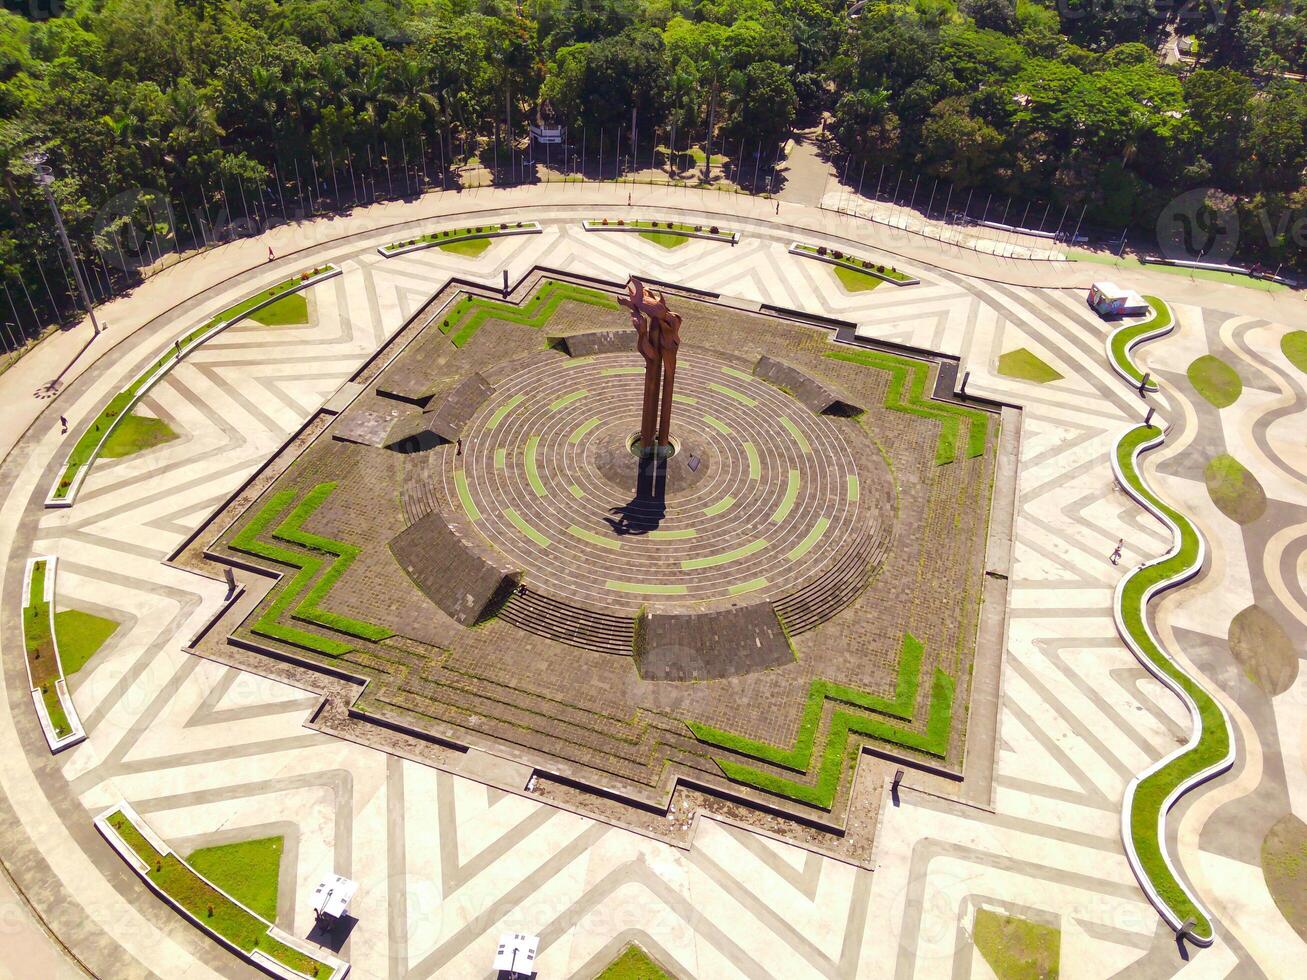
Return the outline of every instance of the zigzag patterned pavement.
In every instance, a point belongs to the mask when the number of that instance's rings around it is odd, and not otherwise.
[[[287,841],[279,924],[300,937],[313,927],[309,891],[330,870],[359,879],[355,926],[339,952],[359,978],[485,977],[500,932],[540,934],[539,976],[591,978],[633,938],[682,978],[988,976],[968,936],[976,908],[997,908],[1060,927],[1064,976],[1269,973],[1304,946],[1274,910],[1241,820],[1305,813],[1300,735],[1307,681],[1300,675],[1280,700],[1234,690],[1247,765],[1172,816],[1186,870],[1219,919],[1218,942],[1188,964],[1131,875],[1120,842],[1120,797],[1130,777],[1176,745],[1189,728],[1177,701],[1145,672],[1117,640],[1108,604],[1121,571],[1168,548],[1169,538],[1113,485],[1107,455],[1116,436],[1143,411],[1103,361],[1104,328],[1075,293],[1001,286],[920,267],[921,286],[846,293],[824,265],[791,257],[784,232],[747,234],[736,248],[695,240],[670,251],[635,235],[584,233],[579,212],[543,218],[544,234],[499,240],[476,259],[427,250],[384,261],[369,240],[332,254],[345,274],[310,291],[310,324],[284,327],[239,324],[190,356],[148,395],[140,410],[168,421],[180,438],[136,457],[98,462],[71,510],[40,511],[59,453],[58,421],[49,411],[3,467],[3,537],[13,542],[4,583],[8,624],[16,569],[32,552],[59,556],[58,603],[123,620],[115,636],[70,683],[89,740],[53,758],[44,749],[26,694],[9,664],[10,711],[0,728],[5,813],[33,841],[6,863],[77,956],[105,975],[244,975],[250,971],[155,900],[90,830],[90,817],[123,798],[177,851],[225,840],[282,833]],[[180,652],[221,603],[224,586],[161,562],[451,274],[497,283],[539,264],[615,280],[636,269],[649,277],[856,321],[859,333],[962,355],[969,389],[1025,406],[1008,643],[1003,674],[993,800],[968,806],[906,784],[883,809],[871,871],[710,819],[698,819],[686,850],[305,728],[317,700],[302,691]],[[1184,650],[1225,692],[1242,683],[1212,641],[1254,596],[1303,635],[1306,454],[1300,440],[1306,379],[1264,353],[1286,327],[1175,304],[1182,330],[1141,358],[1163,383],[1163,411],[1181,430],[1159,454],[1157,488],[1201,524],[1217,555],[1211,575],[1166,602],[1159,625],[1170,648]],[[1244,546],[1253,530],[1221,526],[1189,459],[1193,445],[1219,440],[1255,471],[1283,519],[1266,549]],[[1221,349],[1247,373],[1248,402],[1213,425],[1211,409],[1185,387],[1183,365],[1208,348]],[[156,350],[142,335],[61,399],[58,411],[80,421]],[[1064,376],[1043,386],[998,375],[998,355],[1024,346]],[[178,329],[249,294],[249,282],[215,290],[173,324]],[[1105,560],[1118,538],[1126,539],[1121,569]]]

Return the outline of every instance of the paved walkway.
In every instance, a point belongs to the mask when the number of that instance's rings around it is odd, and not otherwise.
[[[239,963],[160,905],[90,829],[90,815],[124,797],[157,832],[183,851],[221,832],[286,835],[295,885],[280,923],[303,936],[311,923],[305,895],[329,869],[360,879],[356,926],[343,950],[359,977],[483,977],[495,936],[511,928],[542,934],[541,976],[589,978],[632,937],[684,977],[856,977],[986,975],[967,938],[976,907],[999,907],[1061,927],[1065,976],[1167,976],[1184,970],[1173,939],[1139,891],[1120,850],[1118,809],[1127,779],[1174,746],[1187,728],[1177,701],[1143,672],[1114,635],[1109,597],[1122,571],[1170,543],[1112,483],[1107,451],[1142,409],[1104,364],[1105,328],[1059,277],[1085,274],[975,255],[911,262],[937,244],[903,242],[903,264],[922,274],[921,286],[847,294],[825,267],[786,253],[795,236],[858,233],[861,249],[881,247],[860,222],[782,204],[779,222],[754,201],[636,188],[632,198],[666,210],[728,201],[738,212],[720,221],[752,230],[736,249],[704,246],[692,262],[633,235],[585,235],[579,217],[619,208],[617,188],[542,189],[528,213],[546,224],[545,234],[501,241],[474,259],[433,250],[384,261],[372,249],[396,235],[374,228],[415,212],[381,205],[371,231],[343,222],[268,233],[280,254],[343,230],[356,236],[266,266],[261,242],[240,242],[160,275],[108,314],[112,331],[96,357],[78,359],[53,405],[30,394],[80,343],[77,331],[57,337],[0,379],[5,459],[0,471],[0,538],[6,545],[0,621],[9,654],[21,563],[33,551],[59,555],[58,605],[116,616],[124,626],[71,683],[89,741],[52,759],[42,743],[17,657],[3,657],[7,711],[0,713],[0,855],[50,927],[101,976],[248,975]],[[540,264],[617,279],[632,269],[752,301],[820,310],[857,322],[858,333],[958,353],[972,376],[968,389],[1026,405],[994,805],[966,808],[925,793],[910,772],[898,806],[884,805],[874,873],[704,819],[684,851],[463,778],[378,753],[304,728],[315,701],[294,688],[182,654],[179,649],[219,605],[223,587],[159,562],[451,274],[492,282]],[[1231,609],[1265,595],[1299,638],[1307,624],[1301,586],[1291,585],[1307,525],[1300,510],[1276,512],[1262,571],[1222,593],[1258,547],[1223,529],[1191,474],[1158,464],[1162,490],[1203,525],[1216,555],[1210,578],[1166,603],[1159,624],[1168,645],[1196,658],[1214,690],[1233,700],[1248,757],[1177,819],[1184,868],[1220,920],[1216,946],[1193,955],[1188,972],[1272,971],[1307,951],[1274,910],[1238,809],[1249,799],[1262,820],[1304,810],[1299,681],[1281,698],[1252,702],[1222,650],[1190,638],[1221,638]],[[1166,275],[1145,288],[1175,299],[1182,330],[1143,355],[1165,385],[1163,412],[1194,434],[1211,431],[1211,416],[1178,381],[1199,348],[1249,360],[1247,405],[1219,418],[1225,446],[1252,466],[1278,505],[1302,504],[1302,379],[1272,360],[1283,297],[1215,286],[1211,308]],[[73,509],[59,512],[39,508],[61,452],[57,413],[78,424],[176,332],[291,271],[331,258],[346,274],[312,291],[306,327],[237,326],[191,357],[148,395],[144,409],[168,420],[182,438],[138,457],[98,462]],[[1043,386],[997,374],[998,356],[1024,347],[1063,376]],[[527,214],[517,191],[423,198],[415,211],[507,206]],[[1174,466],[1187,466],[1194,435],[1164,449]],[[962,275],[960,270],[1008,272],[1016,286]],[[196,297],[164,316],[171,288]],[[1120,569],[1105,558],[1120,537],[1128,541]]]

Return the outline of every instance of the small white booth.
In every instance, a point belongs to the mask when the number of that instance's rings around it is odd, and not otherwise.
[[[513,933],[501,934],[493,964],[493,969],[510,978],[530,978],[535,976],[536,971],[534,963],[540,941],[539,937]]]
[[[330,932],[349,912],[348,906],[357,890],[358,886],[356,882],[333,873],[323,880],[314,890],[312,905],[318,926]]]
[[[1144,315],[1150,312],[1150,307],[1140,294],[1133,291],[1123,289],[1110,282],[1098,282],[1092,284],[1088,296],[1088,305],[1103,317],[1119,317]]]

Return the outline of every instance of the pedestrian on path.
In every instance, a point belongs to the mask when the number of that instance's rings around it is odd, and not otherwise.
[[[61,415],[60,418],[61,430],[61,434],[66,434],[68,430],[68,423],[66,417]]]
[[[463,441],[461,437],[456,440],[456,457],[461,457],[463,453]]]
[[[275,257],[273,249],[270,245],[268,248],[268,262],[273,262]]]
[[[1122,556],[1123,543],[1123,539],[1119,539],[1109,559],[1114,566],[1119,564]]]

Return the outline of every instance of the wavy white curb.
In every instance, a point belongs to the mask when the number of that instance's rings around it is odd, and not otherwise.
[[[808,250],[814,246],[805,246],[803,242],[793,242],[788,249],[788,253],[844,268],[870,276],[899,287],[921,284],[920,279],[905,275],[904,279],[896,279],[872,269],[866,268],[829,255],[822,255],[814,251]]]
[[[1122,356],[1128,358],[1138,346],[1171,333],[1175,329],[1176,319],[1168,303],[1159,299],[1167,316],[1166,322],[1153,329],[1134,338],[1123,350]],[[1113,342],[1115,337],[1124,330],[1133,329],[1139,323],[1131,323],[1119,326],[1108,334],[1105,344],[1105,349],[1108,362],[1116,374],[1137,391],[1140,386],[1140,382],[1128,374],[1115,357],[1113,353]],[[1158,388],[1156,382],[1150,380],[1144,387],[1145,391],[1156,392]],[[1139,376],[1143,377],[1142,370]]]
[[[1117,448],[1122,440],[1135,430],[1133,426],[1114,443],[1111,462],[1116,481],[1136,503],[1163,523],[1172,533],[1172,546],[1165,555],[1144,564],[1118,581],[1114,594],[1113,615],[1118,634],[1144,668],[1183,702],[1191,719],[1191,732],[1187,742],[1132,778],[1125,790],[1121,818],[1121,834],[1127,858],[1133,873],[1152,905],[1174,931],[1179,932],[1185,924],[1156,892],[1135,848],[1131,824],[1134,796],[1140,783],[1198,745],[1202,735],[1203,723],[1196,704],[1190,695],[1145,653],[1126,627],[1122,615],[1124,590],[1129,581],[1142,570],[1169,560],[1181,551],[1183,538],[1179,527],[1130,485],[1121,470]],[[1211,699],[1221,713],[1227,732],[1229,749],[1223,759],[1183,780],[1166,797],[1159,809],[1157,826],[1158,848],[1169,872],[1190,901],[1212,923],[1212,935],[1205,938],[1189,934],[1189,941],[1204,947],[1212,945],[1215,935],[1215,924],[1211,914],[1180,875],[1168,849],[1165,824],[1166,815],[1180,797],[1191,789],[1231,768],[1235,757],[1233,730],[1228,714],[1217,698]],[[1206,544],[1202,534],[1193,528],[1198,547],[1195,560],[1190,567],[1148,588],[1141,598],[1143,628],[1156,648],[1165,653],[1148,620],[1147,607],[1155,595],[1186,582],[1199,573],[1205,560]],[[1141,454],[1165,442],[1165,431],[1159,428],[1159,435],[1136,446],[1130,463],[1142,483],[1138,460]],[[1189,675],[1169,656],[1170,665],[1180,674]]]
[[[515,223],[504,228],[499,227],[499,223],[493,223],[482,227],[487,229],[479,232],[473,231],[460,235],[443,239],[428,241],[419,241],[414,244],[395,247],[387,245],[378,247],[377,252],[385,258],[389,258],[422,250],[472,240],[530,234],[539,234],[543,232],[542,226],[537,221],[524,221],[519,228]]]
[[[71,507],[87,474],[96,460],[102,448],[119,421],[131,412],[145,394],[189,353],[235,323],[247,318],[253,313],[283,298],[341,274],[341,268],[330,263],[323,272],[301,281],[274,296],[251,307],[232,319],[221,322],[173,353],[172,357],[160,363],[156,359],[122,388],[130,387],[143,377],[150,375],[103,434],[85,463],[77,469],[68,489],[63,496],[56,496],[61,481],[68,468],[71,450],[58,471],[55,481],[44,503],[45,508],[62,508]],[[101,412],[97,412],[91,420],[98,419]],[[81,435],[73,443],[74,449]]]
[[[697,231],[683,227],[667,228],[659,228],[647,226],[609,224],[605,225],[602,221],[582,220],[582,228],[588,232],[616,232],[670,234],[736,245],[740,239],[740,232],[721,232],[714,234],[709,231]],[[665,223],[680,224],[669,221]],[[643,221],[652,219],[636,219]]]
[[[30,660],[26,652],[25,624],[24,631],[24,659],[31,694],[43,733],[52,753],[57,753],[85,740],[86,734],[67,688],[56,636],[54,618],[55,577],[57,558],[52,556],[39,556],[28,559],[22,584],[23,610],[29,609],[32,573],[38,564],[45,563],[45,576],[43,584],[43,597],[48,609],[48,625],[58,673],[55,683],[55,693],[69,723],[70,732],[62,737],[56,734],[41,692],[32,674]],[[26,624],[26,614],[21,617]]]
[[[350,970],[350,964],[335,958],[320,948],[286,933],[241,903],[197,872],[154,833],[125,800],[101,812],[92,822],[106,841],[141,878],[149,888],[175,911],[228,950],[265,971],[284,980],[344,980]],[[257,948],[251,951],[243,950],[214,930],[175,900],[150,877],[148,865],[109,823],[109,816],[120,811],[146,841],[162,856],[173,855],[197,877],[225,899],[249,914],[253,919],[267,926],[267,936],[298,951],[327,967],[332,972],[315,978],[292,969]]]

